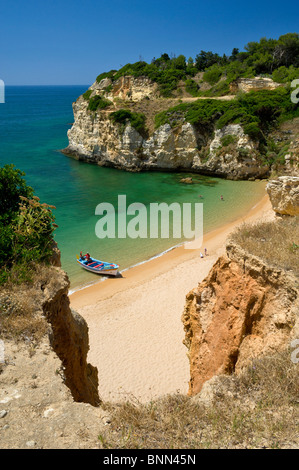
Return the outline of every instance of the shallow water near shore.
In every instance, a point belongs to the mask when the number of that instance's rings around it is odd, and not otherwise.
[[[87,89],[88,85],[84,86],[28,87],[6,87],[6,103],[0,106],[0,165],[12,163],[26,173],[26,180],[35,190],[41,201],[55,205],[56,222],[59,226],[55,233],[55,238],[61,251],[62,266],[70,277],[72,289],[99,281],[99,276],[85,271],[76,263],[76,253],[89,251],[95,258],[120,264],[120,271],[142,262],[184,241],[184,237],[167,239],[159,238],[97,238],[95,228],[100,216],[95,214],[96,206],[103,202],[111,203],[117,211],[118,195],[126,195],[127,206],[134,202],[142,203],[148,210],[150,203],[180,203],[203,203],[203,231],[206,233],[240,217],[258,202],[265,193],[265,182],[232,181],[197,175],[192,175],[195,184],[189,185],[180,183],[180,179],[191,175],[184,173],[149,172],[133,173],[82,163],[65,156],[59,150],[67,146],[67,131],[73,121],[72,102]]]

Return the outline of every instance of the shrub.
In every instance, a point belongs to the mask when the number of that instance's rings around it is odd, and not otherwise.
[[[99,95],[97,95],[89,99],[89,101],[88,110],[93,111],[104,109],[112,104],[112,102],[106,99]]]
[[[237,139],[238,138],[234,135],[233,135],[227,134],[229,135],[226,135],[221,138],[221,142],[222,146],[226,147],[227,146],[234,143]]]
[[[34,264],[48,262],[52,255],[53,233],[56,226],[52,210],[55,206],[50,206],[46,204],[41,204],[38,197],[33,196],[33,189],[27,185],[23,177],[24,173],[19,170],[14,169],[13,165],[7,165],[0,169],[0,178],[1,182],[0,189],[1,214],[0,221],[0,285],[13,278],[15,282],[28,281]],[[9,200],[7,195],[10,195]]]
[[[219,80],[222,74],[222,71],[220,67],[216,66],[212,66],[207,70],[206,71],[203,76],[203,80],[207,82],[211,85],[215,85]]]
[[[197,83],[193,80],[191,79],[187,79],[185,82],[186,91],[190,94],[195,97],[198,96],[199,87]]]
[[[257,123],[255,121],[244,126],[244,133],[248,135],[252,140],[258,140],[263,139],[263,136],[259,127]]]
[[[113,80],[113,78],[115,74],[118,71],[114,70],[110,70],[112,71],[101,73],[101,74],[97,76],[96,80],[99,84],[101,81],[102,80],[106,78],[109,78]]]
[[[204,96],[208,96],[206,97],[213,96],[221,96],[226,95],[230,93],[230,89],[229,85],[228,80],[222,80],[219,82],[211,88],[208,90],[204,92]]]
[[[28,197],[29,198],[33,196],[33,188],[27,185],[23,177],[26,174],[20,170],[15,168],[16,167],[12,164],[0,168],[0,221],[4,222],[9,223],[19,208],[20,196]]]
[[[283,88],[271,91],[265,90],[246,94],[242,94],[236,99],[232,101],[211,100],[207,99],[203,100],[199,100],[191,103],[183,103],[160,113],[155,116],[155,123],[156,127],[168,123],[172,126],[174,121],[181,123],[186,121],[196,126],[204,127],[211,132],[214,128],[220,129],[229,124],[238,123],[243,126],[246,133],[253,139],[260,139],[264,141],[266,134],[283,120],[293,118],[299,115],[299,107],[291,102],[288,89]]]
[[[128,120],[130,122],[132,127],[136,129],[142,136],[146,133],[145,124],[146,118],[144,114],[140,113],[132,112],[128,110],[124,109],[121,109],[117,111],[112,113],[109,116],[112,121],[112,122],[120,124],[124,126]]]
[[[84,93],[82,94],[84,95],[82,95],[85,100],[89,101],[90,96],[92,92],[92,90],[88,90]]]

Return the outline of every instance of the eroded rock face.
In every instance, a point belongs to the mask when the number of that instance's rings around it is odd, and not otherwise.
[[[103,95],[107,98],[113,100],[116,98],[124,99],[122,100],[140,101],[145,98],[149,98],[155,96],[157,92],[158,85],[145,76],[141,77],[124,76],[112,83],[111,79],[105,78],[98,83],[97,81],[93,83],[89,89],[92,90],[91,96],[98,94]]]
[[[231,124],[215,131],[214,138],[210,141],[209,148],[209,158],[204,162],[200,159],[196,159],[193,164],[193,168],[201,172],[209,172],[216,175],[223,176],[233,179],[244,179],[262,177],[266,176],[269,170],[269,166],[261,164],[257,150],[258,144],[252,141],[244,132],[242,127],[238,124]],[[232,143],[225,145],[225,138],[230,138]]]
[[[295,216],[299,215],[299,177],[291,176],[282,176],[277,178],[277,180],[273,180],[268,183],[266,187],[273,209],[277,214]]]
[[[267,163],[259,148],[258,143],[250,139],[239,124],[231,124],[219,129],[208,128],[199,124],[195,126],[177,116],[170,125],[165,124],[154,130],[153,117],[162,109],[167,109],[167,101],[159,96],[158,85],[146,77],[136,77],[126,76],[113,81],[109,77],[95,83],[88,89],[91,93],[89,99],[99,94],[111,102],[110,106],[100,111],[92,112],[88,109],[89,101],[81,96],[73,103],[74,123],[68,134],[69,146],[62,152],[70,156],[83,161],[130,171],[165,169],[170,170],[184,170],[232,179],[251,179],[268,177],[271,170],[297,176],[299,170],[298,161],[298,135],[295,120],[292,130],[285,130],[276,142],[285,141],[286,150],[282,150],[281,159],[271,165]],[[124,108],[144,113],[147,120],[147,130],[140,135],[131,125],[129,121],[122,124],[114,123],[109,119],[110,113]],[[240,79],[235,85],[235,92],[267,89],[272,90],[281,85],[268,78],[257,77],[252,79]],[[223,144],[223,137],[234,137],[227,146]],[[170,108],[179,103],[179,99],[171,101]]]
[[[104,166],[111,166],[122,169],[135,171],[153,169],[180,169],[235,179],[259,178],[268,174],[269,167],[260,163],[256,149],[256,144],[247,137],[240,125],[230,125],[216,131],[214,137],[203,136],[194,126],[187,122],[174,129],[168,124],[161,125],[148,139],[143,137],[128,123],[124,126],[112,122],[109,118],[110,111],[103,111],[99,113],[91,113],[87,111],[88,102],[81,97],[73,105],[75,123],[68,132],[69,145],[63,152],[80,160]],[[224,148],[220,139],[228,135],[235,137],[234,142]],[[203,146],[207,147],[207,155],[202,152]]]
[[[259,77],[253,78],[240,78],[234,82],[230,86],[231,92],[236,93],[239,91],[245,92],[246,93],[252,91],[258,91],[266,89],[269,90],[274,90],[279,87],[284,86],[279,83],[274,82],[271,78]]]
[[[68,297],[69,281],[65,272],[59,268],[52,267],[52,276],[46,280],[41,280],[40,288],[41,295],[40,302],[42,307],[43,313],[51,328],[50,337],[50,342],[51,346],[61,361],[64,372],[66,386],[69,388],[75,401],[89,403],[95,406],[100,405],[100,399],[98,393],[98,370],[87,362],[87,356],[89,348],[88,327],[86,321],[77,313],[70,309],[70,302]]]
[[[262,260],[247,253],[235,244],[227,244],[227,255],[218,259],[206,279],[196,288],[187,295],[185,308],[182,318],[185,331],[185,338],[184,343],[188,349],[190,364],[190,371],[189,394],[194,395],[200,392],[204,383],[213,377],[222,374],[238,373],[245,367],[249,365],[251,358],[266,354],[282,349],[288,345],[291,338],[298,333],[299,292],[294,278],[283,271],[269,267]]]

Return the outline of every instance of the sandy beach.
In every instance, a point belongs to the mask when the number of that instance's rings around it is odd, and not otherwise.
[[[123,272],[122,277],[106,280],[70,294],[71,306],[85,318],[89,327],[90,349],[88,357],[89,362],[98,368],[99,378],[99,393],[103,400],[118,401],[130,398],[144,402],[156,397],[170,393],[187,393],[189,377],[189,365],[186,348],[183,344],[184,332],[181,317],[184,307],[186,294],[204,279],[218,257],[225,252],[225,240],[236,226],[248,221],[252,222],[262,219],[272,213],[269,197],[265,195],[244,217],[204,235],[202,248],[187,249],[182,246],[175,248],[161,256]],[[207,247],[208,256],[201,258],[200,253]]]

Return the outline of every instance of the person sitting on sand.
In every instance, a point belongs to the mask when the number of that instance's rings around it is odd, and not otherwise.
[[[203,254],[201,253],[200,252],[200,257],[203,258],[204,258]]]

